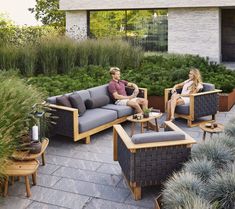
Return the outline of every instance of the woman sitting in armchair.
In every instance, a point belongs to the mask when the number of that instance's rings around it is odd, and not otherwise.
[[[198,93],[203,87],[202,82],[201,75],[199,70],[195,68],[192,68],[189,73],[189,79],[181,83],[177,84],[173,87],[171,92],[172,94],[171,98],[167,103],[167,112],[168,112],[166,121],[167,120],[171,120],[170,121],[174,120],[174,115],[176,106],[179,105],[188,104],[190,103],[190,99],[189,95],[191,94]],[[178,88],[182,88],[182,91],[179,95],[176,90]]]

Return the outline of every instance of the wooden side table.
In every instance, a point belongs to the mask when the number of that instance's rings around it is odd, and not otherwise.
[[[136,123],[140,123],[141,127],[141,133],[145,132],[144,131],[144,124],[147,123],[147,129],[149,129],[149,126],[154,127],[152,128],[156,131],[160,131],[159,130],[157,119],[161,117],[162,115],[162,113],[160,113],[155,116],[149,116],[148,118],[144,118],[137,120],[139,119],[133,119],[133,116],[131,116],[127,117],[127,120],[131,122],[132,122],[131,131],[131,136],[133,136],[134,135]],[[155,125],[150,122],[151,120],[155,120]]]
[[[8,191],[8,187],[9,177],[18,177],[22,176],[25,178],[26,190],[27,197],[30,197],[31,195],[29,179],[29,176],[32,175],[33,185],[36,185],[36,181],[37,169],[39,165],[39,163],[37,160],[25,161],[13,161],[9,160],[9,162],[8,162],[4,173],[6,177],[4,185],[4,197],[7,196]]]
[[[19,151],[15,151],[12,156],[15,160],[23,161],[27,161],[34,160],[40,157],[41,155],[42,159],[42,164],[44,167],[45,163],[45,151],[49,143],[49,139],[45,138],[44,140],[43,138],[41,152],[37,154],[31,154],[28,152]]]
[[[218,133],[216,134],[220,133],[224,131],[224,125],[217,123],[216,122],[217,126],[216,128],[207,127],[205,122],[204,124],[200,124],[200,126],[199,126],[203,131],[203,141],[205,141],[206,137],[206,133],[210,133],[210,137],[213,137],[211,136],[215,133]]]

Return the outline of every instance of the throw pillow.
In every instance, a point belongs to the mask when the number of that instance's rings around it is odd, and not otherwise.
[[[86,107],[87,109],[91,109],[101,107],[107,105],[109,103],[110,99],[108,96],[104,95],[105,96],[96,97],[98,98],[87,99],[85,102]]]
[[[78,109],[79,113],[79,116],[81,116],[85,113],[86,109],[85,105],[80,95],[75,93],[73,95],[72,93],[69,97],[69,100],[73,108],[74,108]]]
[[[68,96],[64,95],[63,96],[57,97],[56,100],[56,104],[59,105],[68,107],[72,107],[72,106],[68,98]]]

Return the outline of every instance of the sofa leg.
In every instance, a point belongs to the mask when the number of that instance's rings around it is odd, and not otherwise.
[[[90,144],[90,136],[87,136],[85,139],[85,144]]]

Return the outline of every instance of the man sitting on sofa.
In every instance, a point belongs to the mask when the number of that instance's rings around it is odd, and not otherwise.
[[[110,94],[110,95],[115,102],[116,105],[124,105],[129,106],[135,109],[137,113],[143,113],[143,110],[141,109],[141,105],[143,109],[148,107],[148,100],[141,98],[135,97],[137,96],[139,92],[138,87],[137,85],[124,80],[120,80],[120,69],[116,67],[112,67],[111,69],[110,67],[110,74],[112,77],[112,79],[109,83],[108,90]],[[131,96],[127,96],[126,89],[125,91],[125,86],[129,86],[134,88],[134,92],[133,93]]]

